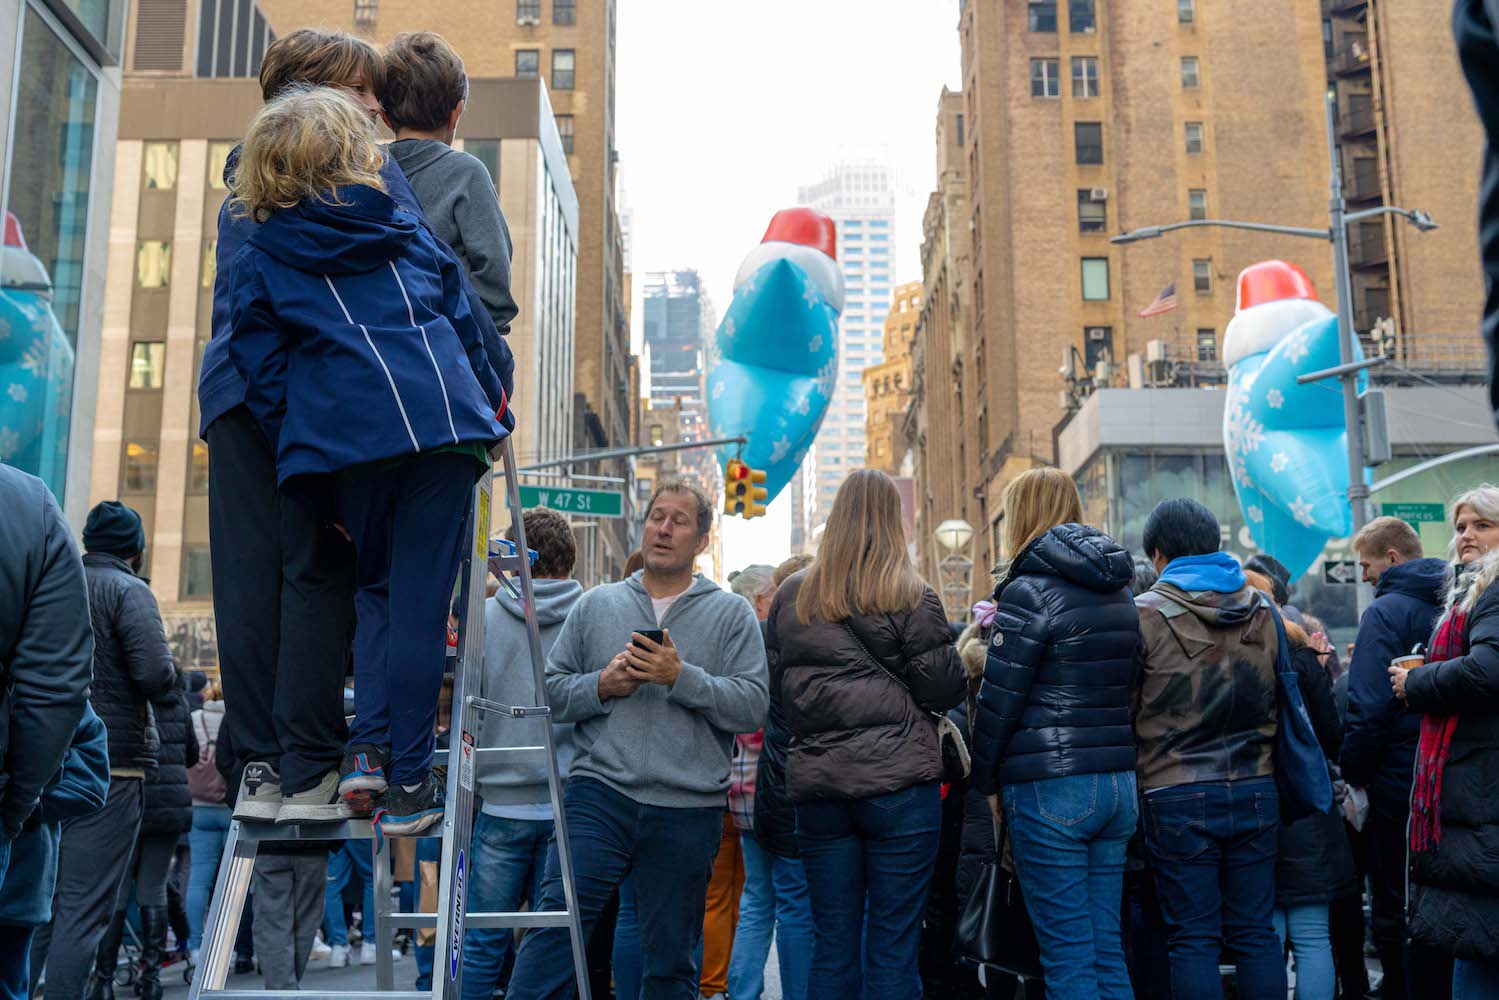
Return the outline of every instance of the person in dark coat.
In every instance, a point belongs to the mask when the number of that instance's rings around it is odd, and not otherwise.
[[[778,857],[797,858],[795,805],[786,788],[786,757],[791,737],[786,722],[785,712],[779,700],[772,697],[769,704],[760,759],[757,766],[756,789],[754,808],[754,827],[761,846]],[[791,576],[813,563],[811,555],[798,555],[787,559],[777,567],[772,579],[777,589]],[[768,640],[768,628],[762,621],[762,635]]]
[[[29,824],[65,758],[80,722],[89,711],[89,687],[93,666],[94,638],[87,613],[88,592],[83,568],[72,534],[54,497],[39,478],[0,463],[0,596],[0,884],[0,900],[4,905],[41,885],[42,868],[23,860],[14,877],[7,874],[20,840],[30,839]],[[28,978],[30,940],[35,923],[45,923],[7,919],[8,928],[0,928],[0,995]],[[43,891],[50,912],[50,885]]]
[[[1453,997],[1499,997],[1499,802],[1499,617],[1499,487],[1485,484],[1462,495],[1454,502],[1452,515],[1460,574],[1430,647],[1427,664],[1409,670],[1391,665],[1392,688],[1414,710],[1424,713],[1412,791],[1409,924],[1413,941],[1438,948],[1455,958],[1452,985]]]
[[[1134,657],[1140,644],[1139,619],[1129,588],[1135,570],[1128,552],[1103,533],[1081,524],[1081,501],[1073,478],[1055,467],[1029,470],[1012,481],[1005,494],[1007,571],[994,593],[996,610],[974,722],[973,781],[981,792],[1002,794],[1003,813],[1016,870],[1037,934],[1048,996],[1056,1000],[1130,996],[1130,982],[1123,951],[1120,920],[1126,847],[1138,824],[1135,742],[1129,714]]]
[[[1348,675],[1348,720],[1340,758],[1343,779],[1351,786],[1367,790],[1370,811],[1365,826],[1371,845],[1371,903],[1373,934],[1385,975],[1384,997],[1391,1000],[1425,996],[1432,984],[1450,977],[1450,957],[1410,943],[1406,931],[1406,830],[1410,812],[1409,794],[1421,725],[1420,716],[1391,693],[1388,672],[1390,661],[1428,643],[1442,608],[1452,571],[1444,560],[1423,557],[1420,537],[1411,526],[1396,517],[1382,517],[1370,522],[1352,539],[1366,582],[1375,585],[1375,599],[1362,615]]]
[[[932,713],[946,711],[964,698],[965,678],[940,600],[915,574],[905,546],[899,493],[890,477],[875,469],[851,473],[837,493],[815,564],[785,581],[775,596],[767,627],[771,698],[782,705],[791,735],[787,764],[787,785],[796,804],[797,838],[810,889],[816,934],[808,997],[867,996],[906,1000],[919,996],[918,953],[921,921],[940,837],[942,754]],[[863,948],[865,930],[878,947]]]
[[[81,997],[128,871],[143,812],[145,777],[156,768],[160,743],[151,703],[169,701],[176,696],[178,678],[155,599],[146,580],[137,575],[145,556],[145,534],[139,514],[121,502],[105,501],[91,510],[83,534],[89,610],[95,641],[91,704],[107,729],[111,779],[107,802],[100,812],[63,822],[59,872],[51,933],[38,932],[32,962],[39,970],[45,963],[48,988],[54,996]]]
[[[88,997],[92,1000],[113,1000],[112,979],[122,939],[132,882],[140,914],[141,934],[141,972],[136,991],[143,1000],[160,1000],[162,990],[159,973],[166,944],[168,925],[168,875],[179,838],[192,827],[192,802],[187,769],[197,763],[201,750],[191,724],[185,677],[180,678],[177,688],[167,697],[151,705],[160,742],[156,767],[145,778],[142,822],[124,883],[118,896],[113,920],[99,947]]]

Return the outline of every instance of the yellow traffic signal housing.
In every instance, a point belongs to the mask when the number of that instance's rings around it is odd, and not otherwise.
[[[750,471],[747,465],[737,458],[729,460],[725,469],[725,500],[724,513],[729,516],[746,512],[750,499]]]
[[[749,468],[749,499],[744,509],[744,515],[746,519],[764,516],[766,512],[766,503],[768,499],[768,490],[762,485],[766,480],[766,472]]]

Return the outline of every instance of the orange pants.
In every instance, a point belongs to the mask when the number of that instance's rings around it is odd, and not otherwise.
[[[724,813],[721,842],[707,891],[703,934],[704,942],[700,992],[705,997],[726,992],[728,971],[739,912],[739,902],[746,880],[739,832],[729,813]]]

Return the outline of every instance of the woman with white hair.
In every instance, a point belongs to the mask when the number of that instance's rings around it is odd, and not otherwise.
[[[1411,798],[1409,928],[1414,942],[1439,948],[1455,957],[1452,991],[1454,999],[1499,997],[1499,852],[1499,698],[1499,494],[1499,487],[1484,484],[1457,497],[1451,510],[1458,575],[1432,640],[1426,664],[1408,670],[1390,665],[1394,693],[1424,715]]]

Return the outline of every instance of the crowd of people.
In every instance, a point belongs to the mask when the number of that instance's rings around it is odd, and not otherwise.
[[[578,545],[566,517],[542,508],[522,515],[537,580],[530,609],[501,589],[486,602],[481,691],[493,701],[550,705],[551,719],[486,720],[485,745],[528,746],[550,725],[565,786],[563,817],[554,816],[545,764],[516,755],[482,769],[467,889],[470,910],[565,909],[555,825],[564,822],[595,997],[759,999],[773,942],[783,997],[1197,998],[1222,995],[1225,964],[1240,998],[1286,997],[1290,953],[1301,1000],[1367,996],[1365,886],[1385,998],[1499,996],[1499,487],[1477,486],[1452,500],[1449,557],[1433,560],[1405,522],[1379,517],[1352,540],[1374,595],[1345,670],[1320,622],[1291,604],[1291,574],[1267,552],[1243,562],[1221,549],[1218,519],[1193,499],[1165,498],[1149,516],[1137,554],[1086,523],[1072,477],[1039,467],[1009,483],[994,594],[956,624],[910,562],[897,486],[880,471],[856,470],[840,485],[816,556],[744,568],[726,591],[694,570],[710,544],[715,506],[699,484],[675,478],[655,485],[626,578],[586,590],[572,578]],[[366,818],[388,837],[404,912],[435,905],[437,840],[445,803],[433,757],[447,744],[450,610],[474,485],[511,426],[509,237],[486,168],[451,145],[469,93],[461,60],[437,35],[400,35],[384,53],[345,34],[302,28],[275,41],[260,68],[265,105],[226,164],[212,320],[201,380],[222,689],[175,667],[144,570],[147,543],[139,514],[112,500],[90,512],[80,555],[55,501],[37,479],[0,465],[0,997],[108,1000],[125,938],[138,939],[139,995],[153,1000],[170,961],[193,963],[231,822],[299,824]],[[260,847],[237,963],[275,989],[298,989],[314,954],[336,966],[376,960],[374,856],[361,844],[297,841]],[[563,998],[577,975],[567,927],[469,931],[464,938],[463,997]],[[537,691],[526,634],[528,610],[541,627],[546,688]],[[431,930],[416,933],[417,988],[432,986]],[[387,154],[374,137],[378,117],[396,134]]]

